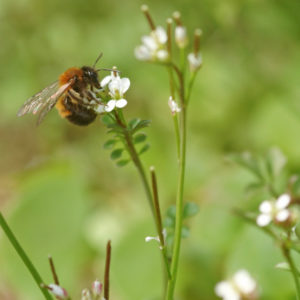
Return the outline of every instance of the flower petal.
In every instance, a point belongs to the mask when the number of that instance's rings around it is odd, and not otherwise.
[[[140,60],[145,61],[150,60],[151,58],[151,53],[149,49],[149,47],[148,49],[145,45],[141,45],[137,47],[136,46],[134,53],[135,53],[135,57]]]
[[[113,76],[109,75],[105,77],[104,77],[101,82],[101,84],[100,82],[101,87],[105,87],[112,79],[112,77]]]
[[[234,288],[230,282],[226,281],[220,281],[215,287],[215,292],[217,296],[221,297],[225,300],[240,300],[240,296],[239,295]]]
[[[130,80],[127,78],[122,78],[120,82],[120,93],[123,94],[129,89],[130,85]]]
[[[280,210],[285,208],[290,204],[291,200],[291,199],[290,195],[286,194],[284,194],[280,196],[277,200],[275,204],[276,208]]]
[[[259,207],[259,211],[264,214],[270,214],[272,212],[273,206],[271,201],[263,201],[260,205]]]
[[[240,270],[234,274],[233,279],[234,282],[238,289],[244,294],[250,294],[254,292],[256,288],[256,283],[254,279],[251,276],[248,271],[244,270]]]
[[[110,112],[115,108],[116,104],[116,100],[110,100],[106,105],[105,110],[106,112]]]
[[[197,71],[201,66],[202,64],[202,55],[201,57],[200,52],[197,56],[193,53],[189,53],[191,54],[188,54],[188,58],[190,69],[193,72]]]
[[[142,39],[143,44],[150,50],[155,51],[158,47],[158,45],[155,40],[152,36],[143,36]]]
[[[125,99],[119,99],[121,100],[117,100],[116,103],[116,107],[121,108],[125,107],[127,104],[127,100]]]
[[[160,44],[165,44],[167,41],[167,34],[164,28],[160,26],[158,26],[155,31],[155,34]]]
[[[290,211],[286,209],[282,209],[284,210],[281,210],[276,214],[275,219],[279,222],[283,222],[287,221],[290,216]]]
[[[159,50],[158,52],[157,50],[156,56],[158,60],[162,61],[166,61],[168,59],[169,55],[167,51],[168,50]]]
[[[261,214],[257,217],[256,221],[257,225],[261,227],[267,226],[271,221],[272,219],[271,215],[267,214]]]

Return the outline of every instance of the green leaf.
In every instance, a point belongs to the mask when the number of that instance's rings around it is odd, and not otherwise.
[[[167,228],[174,228],[175,226],[175,218],[167,216],[164,220],[164,227]]]
[[[124,149],[120,148],[117,148],[119,149],[114,149],[116,150],[112,151],[111,156],[110,156],[112,160],[114,160],[120,158]]]
[[[137,134],[133,139],[134,144],[136,144],[144,142],[146,140],[147,136],[145,133],[139,133],[141,134]]]
[[[104,124],[108,126],[108,125],[113,124],[114,124],[114,122],[111,117],[107,114],[105,115],[101,118],[101,120]]]
[[[182,238],[186,238],[189,237],[190,233],[190,229],[186,226],[183,226],[181,232],[181,236]]]
[[[128,128],[132,130],[133,129],[135,128],[137,124],[141,121],[139,118],[133,118],[135,119],[131,119],[128,123]]]
[[[175,205],[171,205],[167,210],[167,213],[166,211],[167,216],[173,219],[177,218],[176,217],[176,207]]]
[[[132,128],[132,133],[134,133],[141,129],[149,126],[151,122],[150,120],[140,120],[138,124],[137,123],[133,129]]]
[[[187,218],[191,217],[195,215],[199,212],[199,206],[195,203],[191,202],[187,202],[184,206],[183,211],[183,218]]]
[[[140,155],[147,151],[150,147],[150,144],[146,144],[146,146],[145,144],[139,152]]]
[[[122,167],[128,164],[130,161],[129,159],[123,159],[125,160],[121,160],[116,163],[116,164],[118,167]]]
[[[109,139],[111,140],[107,140],[104,144],[104,146],[103,144],[104,149],[112,149],[116,143],[118,141],[114,139]]]

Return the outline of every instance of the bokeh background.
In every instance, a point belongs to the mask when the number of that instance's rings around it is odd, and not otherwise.
[[[191,0],[153,1],[81,0],[0,0],[0,208],[7,218],[13,230],[39,270],[46,282],[52,281],[47,259],[48,254],[52,254],[63,286],[70,292],[74,299],[79,299],[81,290],[95,278],[103,279],[104,256],[106,241],[112,239],[113,254],[111,276],[112,300],[150,300],[161,299],[161,275],[159,251],[155,243],[144,243],[145,236],[155,234],[147,204],[140,181],[133,166],[117,168],[109,158],[109,154],[102,146],[107,137],[103,126],[99,120],[87,128],[76,127],[62,119],[53,110],[40,127],[36,127],[34,116],[16,117],[16,112],[27,98],[57,78],[69,66],[91,65],[101,50],[105,54],[99,65],[106,67],[118,66],[123,75],[131,79],[131,87],[127,95],[129,103],[125,110],[126,117],[138,117],[152,120],[152,125],[147,131],[152,148],[142,157],[146,166],[155,165],[157,170],[161,203],[164,212],[174,201],[176,188],[176,155],[172,121],[167,104],[169,95],[167,74],[164,68],[136,61],[133,54],[134,47],[139,44],[141,35],[148,33],[149,29],[140,11],[140,5],[146,1],[157,24],[165,24],[165,20],[176,10],[181,11],[184,23],[191,31],[198,26],[204,31],[202,47],[204,65],[196,80],[188,122],[188,153],[185,198],[200,205],[200,213],[190,221],[191,235],[183,243],[177,293],[181,300],[216,299],[213,289],[217,282],[241,268],[247,268],[259,283],[262,299],[295,299],[291,275],[274,269],[274,265],[282,260],[279,251],[268,237],[229,213],[232,206],[256,208],[261,198],[258,194],[255,204],[244,188],[251,178],[249,173],[227,162],[226,158],[231,152],[252,151],[263,154],[272,146],[280,147],[289,160],[288,168],[295,173],[300,169],[299,153],[300,109],[300,2],[296,0],[282,1],[247,0],[243,1]],[[0,299],[5,300],[39,300],[42,296],[30,276],[4,235],[0,231]]]

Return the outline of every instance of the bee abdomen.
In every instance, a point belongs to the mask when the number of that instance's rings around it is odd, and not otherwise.
[[[63,112],[60,108],[60,114],[65,118],[74,124],[82,126],[88,125],[94,121],[97,115],[92,109],[90,109],[84,105],[80,104],[77,102],[72,101],[69,96],[64,97],[66,98],[60,100],[61,106],[63,106],[64,111]]]
[[[95,119],[97,115],[94,111],[85,107],[85,106],[73,104],[71,103],[68,109],[71,113],[66,118],[71,122],[77,125],[85,126],[93,122]]]
[[[97,115],[96,113],[91,110],[86,109],[82,108],[81,111],[73,112],[69,115],[66,118],[71,122],[77,125],[83,126],[88,125],[94,121]]]

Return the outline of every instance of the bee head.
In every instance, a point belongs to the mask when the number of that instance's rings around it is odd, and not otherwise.
[[[99,89],[101,88],[98,78],[98,74],[96,70],[94,68],[86,66],[85,66],[81,68],[83,72],[83,77],[85,82],[94,86]]]

